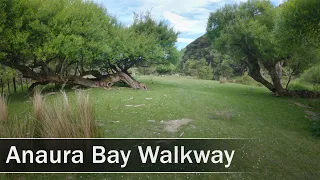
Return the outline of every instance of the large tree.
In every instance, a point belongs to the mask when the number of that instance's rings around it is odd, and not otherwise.
[[[55,83],[64,84],[76,84],[85,86],[96,87],[105,86],[109,87],[118,81],[124,81],[131,87],[138,89],[146,89],[144,85],[131,78],[128,69],[135,66],[148,62],[153,63],[167,60],[166,55],[168,50],[161,48],[162,44],[158,42],[160,35],[173,34],[169,26],[164,26],[152,19],[153,24],[148,24],[149,18],[139,23],[157,31],[151,32],[144,30],[138,31],[136,27],[136,23],[130,27],[126,27],[117,22],[117,20],[108,14],[104,8],[90,1],[74,0],[59,0],[55,1],[47,0],[0,0],[1,9],[0,18],[0,63],[4,65],[18,70],[27,78],[31,78],[36,81],[30,88],[30,89],[39,84]],[[91,81],[82,77],[89,74],[93,75],[97,78]],[[171,36],[163,38],[174,44],[176,40],[177,36],[171,38]]]
[[[282,42],[286,43],[288,48],[298,47],[302,45],[307,46],[312,46],[320,48],[320,0],[290,0],[281,5],[281,6],[278,10],[278,15],[276,19],[277,23],[276,24],[276,30],[279,36],[277,37],[282,39]]]
[[[302,54],[298,52],[293,52],[284,47],[284,45],[278,37],[276,30],[278,10],[268,0],[254,1],[249,0],[248,2],[226,6],[211,14],[208,22],[207,29],[208,35],[213,42],[215,47],[221,51],[226,51],[231,55],[233,59],[245,63],[248,70],[248,74],[255,80],[262,84],[275,94],[280,96],[287,95],[318,96],[320,93],[298,92],[290,91],[283,87],[281,80],[281,71],[279,71],[285,63],[288,65],[293,64],[297,66],[292,68],[301,69],[301,65],[310,63],[311,59],[305,58],[305,62],[299,62],[303,58],[300,58]],[[266,70],[271,79],[269,80],[261,73],[262,69]],[[289,63],[293,61],[298,62],[299,63]]]

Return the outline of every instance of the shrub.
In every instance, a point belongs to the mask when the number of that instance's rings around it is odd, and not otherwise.
[[[320,85],[320,65],[316,65],[318,66],[315,66],[307,70],[307,71],[302,74],[301,79],[308,83],[313,84],[315,84]]]
[[[162,74],[170,74],[174,73],[174,72],[176,69],[176,67],[172,64],[171,63],[167,65],[161,65],[163,64],[156,66],[156,69],[157,73]]]
[[[302,81],[304,80],[300,79],[298,80],[297,80],[289,84],[288,89],[291,90],[303,90],[316,91],[320,91],[320,85],[312,84],[304,82]]]
[[[213,69],[209,66],[203,66],[199,68],[198,71],[198,75],[197,77],[201,79],[212,80],[213,78]]]
[[[185,62],[184,65],[183,69],[185,74],[190,76],[194,76],[200,79],[213,79],[213,70],[211,66],[209,65],[208,64],[205,59],[199,60],[201,61],[195,61],[197,60],[190,59]]]

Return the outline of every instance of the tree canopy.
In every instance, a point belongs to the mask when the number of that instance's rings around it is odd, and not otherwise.
[[[135,16],[134,22],[131,26],[127,27],[118,22],[116,19],[107,13],[106,9],[98,5],[91,1],[73,0],[59,0],[55,1],[47,0],[1,0],[0,29],[0,63],[4,65],[20,71],[24,77],[32,78],[40,84],[45,84],[51,82],[77,84],[88,86],[95,86],[96,82],[91,82],[82,78],[83,75],[92,74],[101,79],[105,73],[109,73],[122,72],[129,75],[127,70],[132,67],[145,64],[162,63],[168,63],[178,59],[178,54],[174,45],[177,39],[177,33],[168,25],[164,22],[154,20],[149,13]]]
[[[278,95],[290,95],[294,93],[284,88],[281,79],[281,72],[284,65],[291,66],[293,72],[300,70],[312,62],[312,59],[318,59],[318,56],[313,56],[315,51],[304,51],[308,46],[299,45],[299,51],[292,51],[292,49],[286,48],[284,39],[279,38],[280,31],[287,34],[290,28],[281,26],[290,26],[283,22],[290,18],[292,16],[281,17],[281,22],[278,17],[286,11],[287,5],[276,7],[274,7],[269,0],[252,1],[251,0],[238,4],[228,5],[211,14],[208,21],[207,28],[207,32],[210,39],[214,44],[214,47],[221,51],[229,54],[233,60],[241,62],[245,64],[248,70],[248,74],[255,80],[261,83],[271,91]],[[266,70],[270,79],[261,73],[262,69]],[[310,12],[310,16],[316,18],[317,14]],[[309,54],[308,58],[303,59],[301,56],[305,56]],[[307,37],[307,29],[304,37]],[[290,0],[286,3],[292,3]],[[295,6],[296,9],[301,7]]]

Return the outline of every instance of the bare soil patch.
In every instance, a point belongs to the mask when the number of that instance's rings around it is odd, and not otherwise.
[[[193,120],[184,118],[180,120],[172,120],[164,122],[161,122],[165,125],[164,130],[171,133],[177,132],[184,126],[188,125],[188,124]]]

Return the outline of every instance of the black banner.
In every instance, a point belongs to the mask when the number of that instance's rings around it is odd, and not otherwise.
[[[0,172],[97,172],[95,173],[104,172],[252,172],[257,158],[253,156],[252,140],[248,139],[0,139],[1,148],[0,151]]]

